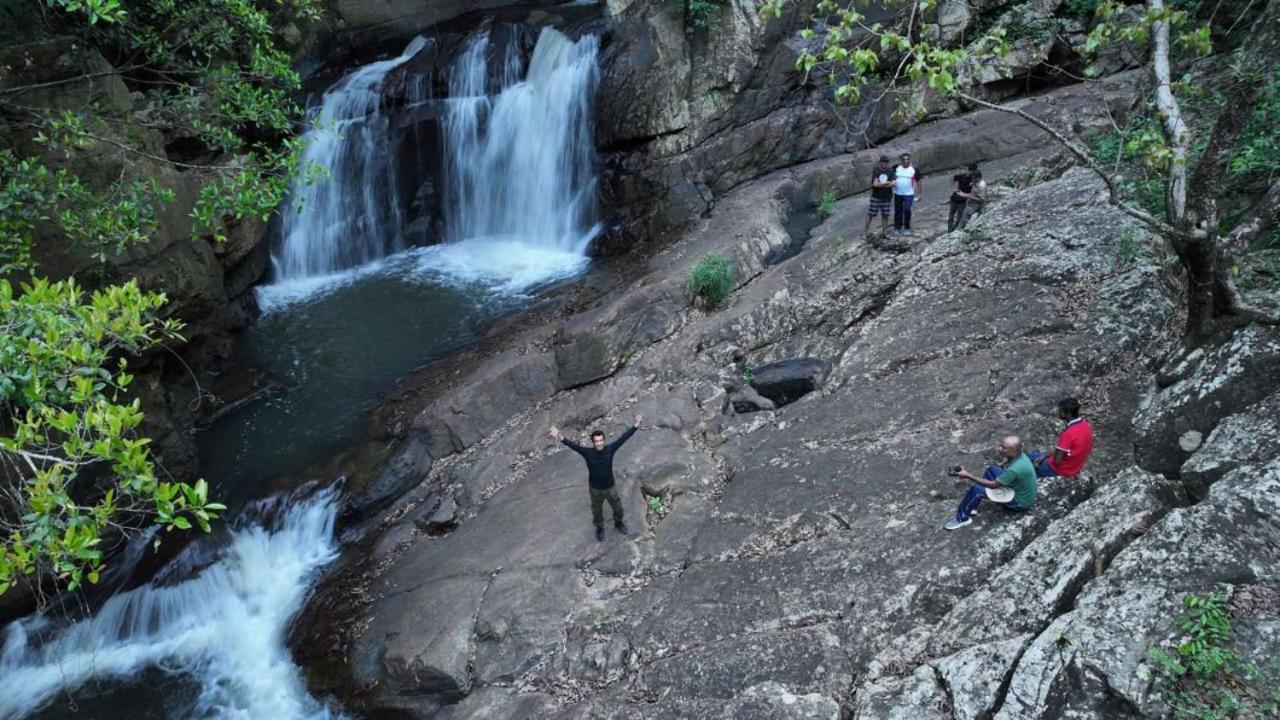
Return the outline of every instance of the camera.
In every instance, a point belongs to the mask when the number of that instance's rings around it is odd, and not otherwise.
[[[953,477],[958,477],[962,469],[962,466],[956,465],[948,468],[947,472],[948,476]]]

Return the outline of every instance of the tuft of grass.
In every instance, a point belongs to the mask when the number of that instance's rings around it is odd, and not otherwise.
[[[687,282],[687,291],[694,301],[700,301],[707,307],[712,308],[721,304],[730,294],[734,287],[734,267],[731,261],[722,255],[713,252],[705,255],[690,271]]]
[[[1127,270],[1149,258],[1150,253],[1145,243],[1145,239],[1142,232],[1134,228],[1128,228],[1117,237],[1115,263],[1118,270]]]
[[[837,199],[833,191],[828,190],[822,192],[815,204],[815,217],[821,222],[831,216],[834,212]]]

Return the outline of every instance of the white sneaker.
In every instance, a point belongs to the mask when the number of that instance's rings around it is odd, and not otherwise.
[[[956,530],[972,523],[971,519],[960,520],[953,518],[944,525],[944,528],[949,531]]]

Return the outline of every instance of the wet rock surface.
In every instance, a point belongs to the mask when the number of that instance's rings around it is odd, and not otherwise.
[[[866,195],[847,195],[796,256],[772,266],[764,260],[791,241],[784,225],[794,189],[834,181],[854,192],[865,155],[796,167],[734,190],[675,244],[655,254],[616,291],[510,334],[502,350],[436,377],[383,414],[433,458],[422,482],[386,508],[372,546],[322,582],[291,643],[317,691],[338,694],[358,712],[409,717],[905,717],[1138,717],[1158,707],[1158,694],[1140,688],[1146,647],[1169,638],[1180,595],[1230,584],[1250,587],[1241,607],[1268,607],[1276,557],[1268,482],[1252,448],[1224,429],[1210,444],[1224,470],[1202,470],[1212,487],[1197,505],[1182,482],[1134,465],[1134,418],[1148,396],[1176,306],[1154,268],[1116,264],[1117,244],[1140,229],[1105,203],[1103,185],[1085,170],[1057,167],[1044,182],[1002,192],[963,232],[945,233],[945,194],[931,188],[905,252],[885,252],[860,238]],[[1081,397],[1099,438],[1086,477],[1044,481],[1035,511],[1018,517],[984,505],[972,526],[951,534],[941,529],[965,487],[943,475],[950,464],[982,465],[1001,435],[1016,431],[1035,449],[1056,439],[1055,400],[1070,393]],[[618,488],[632,534],[593,537],[582,461],[545,437],[553,423],[579,439],[597,427],[614,437],[640,412],[645,426],[617,455]],[[815,357],[813,390],[778,409],[724,417],[722,372],[740,349],[759,376],[773,362]],[[953,136],[965,127],[965,147],[992,148],[1022,132],[1006,118],[964,118],[921,128],[901,140],[944,176],[948,159],[968,160]],[[708,250],[733,259],[738,287],[724,306],[711,313],[691,306],[683,293],[683,274]],[[990,181],[1024,169],[1050,153],[1024,144],[1017,153],[994,154],[984,168]],[[1268,404],[1230,422],[1268,428]],[[1231,524],[1259,529],[1235,540],[1226,533]],[[1067,95],[1044,105],[1057,113],[1075,102]],[[1230,425],[1205,419],[1205,433]]]

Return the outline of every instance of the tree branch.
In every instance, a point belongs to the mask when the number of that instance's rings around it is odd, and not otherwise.
[[[1053,127],[1045,121],[1019,108],[995,103],[961,92],[957,95],[964,101],[992,110],[1015,115],[1032,124],[1051,136],[1104,182],[1108,190],[1111,203],[1124,213],[1138,220],[1155,232],[1172,237],[1184,237],[1184,233],[1149,213],[1124,201],[1118,187],[1110,174],[1096,162],[1089,151],[1079,143]]]
[[[1280,181],[1276,181],[1246,216],[1236,223],[1233,229],[1220,240],[1219,245],[1224,258],[1230,263],[1245,253],[1254,240],[1275,226],[1280,219]]]
[[[1157,19],[1152,26],[1152,56],[1151,65],[1155,79],[1155,101],[1161,116],[1172,154],[1166,184],[1166,203],[1171,222],[1175,226],[1182,225],[1186,217],[1188,148],[1190,135],[1178,102],[1173,93],[1170,62],[1170,27],[1167,19]],[[1165,10],[1164,0],[1148,0],[1149,7],[1159,14]]]
[[[4,88],[0,88],[0,95],[16,94],[75,82],[83,80],[90,80],[94,78],[118,75],[123,71],[133,70],[137,67],[128,68],[81,74],[56,80]]]

